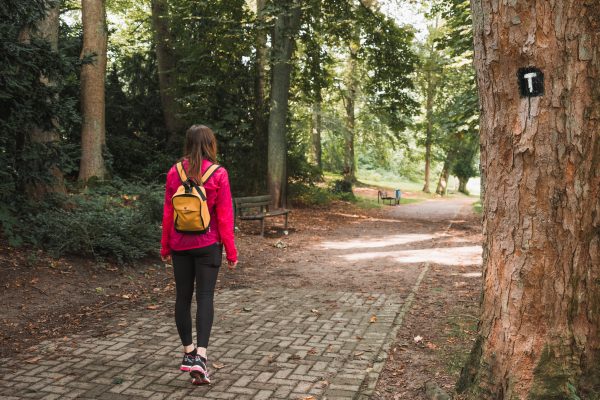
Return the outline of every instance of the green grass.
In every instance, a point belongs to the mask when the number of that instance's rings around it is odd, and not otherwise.
[[[353,203],[359,207],[365,209],[372,209],[381,208],[385,206],[387,207],[389,206],[389,202],[382,203],[378,203],[376,198],[373,198],[361,196],[356,196],[355,195],[356,199]],[[410,204],[417,203],[423,201],[423,199],[417,198],[419,199],[411,198],[401,198],[400,205]]]
[[[482,205],[481,201],[478,201],[473,204],[473,209],[475,213],[481,215],[483,211]]]

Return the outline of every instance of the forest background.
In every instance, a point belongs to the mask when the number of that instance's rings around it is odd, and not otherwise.
[[[0,6],[0,224],[11,245],[46,249],[56,255],[71,253],[128,261],[157,253],[166,170],[180,157],[184,130],[195,122],[211,126],[219,141],[219,162],[229,170],[234,197],[272,193],[276,205],[321,206],[335,199],[356,201],[351,187],[366,184],[446,195],[451,175],[456,176],[458,190],[466,193],[468,180],[478,175],[479,151],[478,105],[472,61],[472,35],[469,2],[460,0],[404,1],[337,0],[281,1],[92,0],[30,1],[6,0]],[[423,14],[421,23],[412,18]]]

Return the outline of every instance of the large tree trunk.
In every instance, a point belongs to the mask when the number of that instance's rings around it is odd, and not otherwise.
[[[81,58],[93,57],[91,62],[84,62],[81,71],[82,140],[82,150],[79,176],[79,180],[86,181],[92,177],[104,179],[106,173],[103,156],[103,148],[105,144],[105,83],[107,38],[105,4],[105,0],[82,0],[83,44]]]
[[[426,90],[426,127],[425,150],[425,171],[423,192],[430,193],[430,179],[431,157],[432,140],[433,114],[433,105],[435,89],[435,84],[433,81],[432,72],[429,68],[426,74],[427,89]],[[434,56],[430,53],[432,58]]]
[[[357,73],[357,56],[360,44],[359,45],[358,31],[356,31],[355,36],[351,41],[349,47],[350,51],[348,60],[346,84],[346,92],[344,98],[344,103],[346,111],[346,126],[344,140],[344,167],[343,174],[345,180],[353,183],[356,182],[355,142],[356,133],[355,108],[358,84],[356,75]]]
[[[256,43],[256,69],[255,82],[254,127],[255,135],[254,146],[256,155],[253,159],[254,165],[254,169],[256,176],[264,176],[265,170],[265,160],[267,156],[268,131],[267,120],[266,87],[266,73],[268,62],[267,33],[265,15],[266,0],[256,0],[256,20],[257,24]],[[260,180],[256,180],[256,185],[255,190],[259,190],[258,184]]]
[[[173,49],[173,44],[174,40],[170,28],[169,23],[168,0],[151,0],[151,6],[152,22],[156,52],[161,103],[165,125],[169,135],[168,139],[173,140],[176,134],[183,129],[183,123],[178,117],[178,108],[175,91],[176,87],[175,72],[176,59]]]
[[[282,4],[282,9],[276,21],[272,38],[272,60],[273,58],[269,122],[268,129],[268,184],[274,207],[284,207],[286,202],[286,195],[287,173],[286,169],[287,149],[286,124],[290,83],[291,66],[290,62],[295,46],[294,36],[299,27],[300,21],[300,6],[297,2],[289,0]]]
[[[314,164],[316,166],[322,171],[322,149],[321,142],[322,120],[322,105],[320,99],[316,99],[312,106],[311,138],[313,158]]]
[[[21,31],[19,36],[19,40],[26,43],[30,43],[31,37],[42,39],[49,43],[53,51],[58,52],[59,25],[60,15],[60,4],[56,3],[53,7],[48,10],[45,18],[37,22],[33,29],[29,26],[24,27]],[[50,192],[55,192],[66,193],[63,173],[55,163],[50,166],[50,173],[54,178],[51,185],[39,184],[34,188],[27,188],[32,190],[31,194],[37,198],[42,198],[45,193]],[[29,133],[29,138],[32,143],[37,143],[51,145],[58,143],[61,139],[58,130],[58,120],[53,117],[52,122],[54,129],[46,130],[34,125]],[[56,84],[45,76],[40,76],[40,81],[46,85],[51,87]]]
[[[482,166],[486,180],[484,202],[484,289],[479,337],[457,387],[478,399],[560,399],[597,398],[600,388],[600,137],[600,2],[578,0],[511,2],[491,0],[472,0],[475,42],[475,58],[482,111],[481,124]],[[539,67],[545,75],[545,92],[542,97],[521,98],[517,82],[517,69],[530,66]]]

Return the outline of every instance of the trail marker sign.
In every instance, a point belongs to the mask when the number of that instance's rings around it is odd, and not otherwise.
[[[536,97],[544,95],[544,76],[543,72],[539,69],[534,67],[528,67],[526,68],[522,68],[518,70],[518,80],[520,92],[521,97]]]

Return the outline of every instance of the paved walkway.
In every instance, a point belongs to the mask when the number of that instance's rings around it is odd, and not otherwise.
[[[159,399],[204,398],[227,399],[305,399],[310,397],[328,399],[368,398],[387,356],[387,348],[395,335],[403,300],[396,295],[320,291],[282,288],[263,292],[251,289],[227,290],[217,295],[217,315],[224,316],[215,323],[209,365],[213,367],[214,384],[202,387],[191,386],[188,374],[177,371],[180,349],[174,324],[169,317],[139,318],[121,333],[98,339],[87,339],[76,336],[67,341],[44,342],[42,353],[49,356],[31,363],[6,359],[2,360],[0,387],[2,399],[19,398]],[[222,368],[216,370],[212,364]]]
[[[216,297],[216,317],[209,353],[209,367],[213,373],[213,385],[200,387],[191,385],[189,375],[178,371],[181,352],[170,304],[156,311],[140,310],[138,317],[132,314],[120,333],[97,338],[78,336],[41,343],[40,359],[0,359],[0,399],[33,398],[53,399],[66,398],[97,399],[171,399],[194,398],[221,399],[368,399],[373,391],[403,318],[428,268],[427,260],[421,256],[410,260],[396,247],[411,246],[412,242],[423,244],[421,236],[384,237],[382,243],[388,253],[373,253],[381,245],[365,239],[362,233],[382,228],[365,228],[365,221],[350,230],[328,234],[327,239],[339,241],[315,243],[316,248],[329,247],[328,259],[334,272],[352,280],[356,273],[365,273],[363,256],[377,260],[381,275],[375,275],[373,287],[386,288],[376,283],[387,279],[401,280],[402,290],[374,290],[367,284],[348,286],[288,288],[275,286],[264,290],[254,288],[221,290]],[[428,211],[443,209],[446,218],[455,218],[459,210],[470,208],[470,201],[460,200],[451,203],[423,202]],[[294,269],[307,268],[310,276],[320,279],[316,263],[292,264]],[[389,207],[392,213],[408,212],[413,218],[421,209],[416,205],[407,210],[402,207]],[[399,224],[389,223],[393,232],[397,233]],[[398,251],[390,256],[390,249]],[[335,263],[341,257],[343,263]]]

